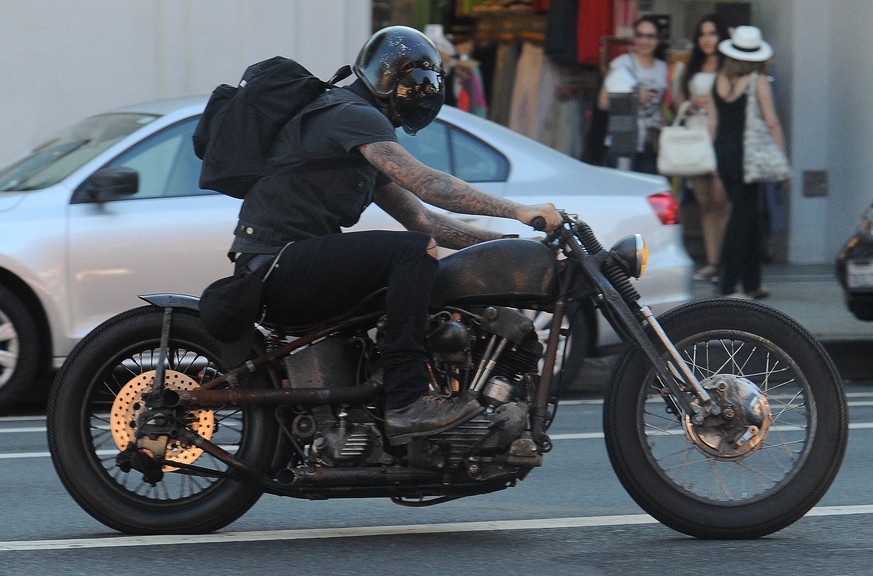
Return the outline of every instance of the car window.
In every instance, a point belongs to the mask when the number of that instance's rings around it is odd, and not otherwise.
[[[500,154],[483,142],[460,130],[452,130],[452,148],[454,175],[467,182],[482,182],[505,181],[508,174],[508,161]]]
[[[448,127],[444,123],[436,121],[424,129],[417,132],[416,136],[410,136],[401,129],[397,130],[399,143],[411,154],[421,162],[432,168],[453,174],[450,153],[450,140]]]
[[[402,130],[397,131],[398,141],[414,156],[428,166],[451,174],[468,182],[501,182],[507,179],[510,165],[505,157],[485,142],[462,130],[445,122],[437,120],[411,137]]]
[[[33,149],[30,154],[0,172],[0,191],[18,191],[42,189],[56,184],[120,140],[154,120],[157,116],[144,114],[119,113],[101,115],[89,118],[72,127],[61,132],[43,144]]]
[[[199,118],[192,118],[169,127],[163,130],[134,146],[108,164],[112,167],[130,167],[139,173],[139,188],[137,194],[125,199],[139,199],[213,194],[215,192],[199,189],[199,178],[201,162],[194,154],[191,137]]]

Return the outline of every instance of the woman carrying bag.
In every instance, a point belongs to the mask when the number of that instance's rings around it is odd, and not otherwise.
[[[657,19],[651,16],[644,16],[635,21],[633,45],[630,52],[620,55],[610,62],[610,75],[622,69],[637,81],[638,102],[637,110],[638,138],[636,151],[631,157],[630,170],[647,173],[657,173],[657,150],[658,134],[663,122],[661,110],[667,90],[668,65],[664,59],[666,49],[661,41],[660,26]],[[605,82],[598,96],[598,108],[605,111],[609,109],[609,97]],[[609,164],[615,168],[619,163],[615,154],[611,154]]]
[[[724,296],[747,299],[766,297],[770,293],[761,285],[764,250],[761,181],[767,180],[789,182],[783,132],[774,105],[772,92],[767,75],[766,63],[773,55],[772,47],[762,40],[760,29],[750,26],[738,26],[730,38],[719,43],[719,50],[725,57],[713,88],[713,112],[711,121],[715,130],[714,143],[719,175],[732,206],[722,248],[718,292]],[[749,162],[774,155],[781,158],[783,165],[768,175],[747,173]],[[756,132],[753,140],[747,140],[746,129],[766,125],[764,133]]]
[[[700,20],[696,28],[694,45],[689,62],[680,86],[678,103],[680,107],[685,102],[690,102],[693,115],[688,122],[709,125],[708,111],[711,107],[712,91],[714,82],[723,57],[718,48],[719,43],[729,37],[727,28],[716,15],[708,15]],[[694,280],[717,281],[723,239],[730,211],[730,205],[718,175],[714,173],[695,175],[689,179],[694,199],[700,210],[700,221],[704,243],[704,250],[707,263],[694,273]]]

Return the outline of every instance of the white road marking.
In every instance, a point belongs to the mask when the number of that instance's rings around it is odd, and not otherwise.
[[[604,439],[604,432],[589,432],[587,433],[573,433],[551,434],[549,438],[553,441],[572,440],[595,440]],[[41,458],[50,458],[50,452],[12,452],[10,453],[0,453],[0,460]],[[848,425],[850,430],[864,430],[873,429],[873,422],[861,422]],[[649,433],[653,435],[669,434],[665,432],[659,433]],[[106,451],[102,455],[107,455],[111,453]]]
[[[102,538],[20,541],[0,542],[0,551],[21,551],[132,547],[137,546],[163,546],[189,544],[216,544],[294,540],[308,540],[419,534],[444,534],[448,533],[581,528],[591,528],[611,526],[657,524],[657,520],[645,514],[626,515],[469,522],[456,523],[368,526],[336,528],[239,532],[220,532],[212,534],[184,536],[109,536]],[[806,515],[815,517],[867,514],[873,514],[873,505],[831,506],[814,508]]]

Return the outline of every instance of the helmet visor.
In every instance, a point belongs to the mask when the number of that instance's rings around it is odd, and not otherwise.
[[[397,121],[409,135],[413,135],[418,131],[430,124],[437,115],[444,101],[444,86],[442,74],[434,70],[414,69],[405,74],[399,81],[395,90],[391,97],[390,107]]]

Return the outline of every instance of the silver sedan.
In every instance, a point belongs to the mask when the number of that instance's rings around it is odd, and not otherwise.
[[[232,273],[226,254],[241,201],[198,188],[200,162],[194,155],[190,138],[207,99],[198,97],[158,101],[116,110],[87,119],[61,133],[0,172],[0,411],[7,410],[24,397],[35,377],[59,365],[79,339],[109,317],[140,304],[138,293],[175,292],[198,295],[209,282]],[[691,298],[691,262],[683,246],[677,206],[666,179],[587,165],[491,122],[446,106],[435,122],[412,138],[399,130],[400,141],[423,162],[475,184],[483,190],[525,203],[550,202],[587,220],[605,246],[630,233],[642,233],[650,250],[649,267],[637,286],[644,299],[657,313]],[[457,215],[489,229],[529,236],[535,235],[515,221]],[[356,225],[357,229],[400,228],[387,214],[371,205]],[[599,326],[597,342],[588,342],[593,351],[619,342],[607,326]]]

